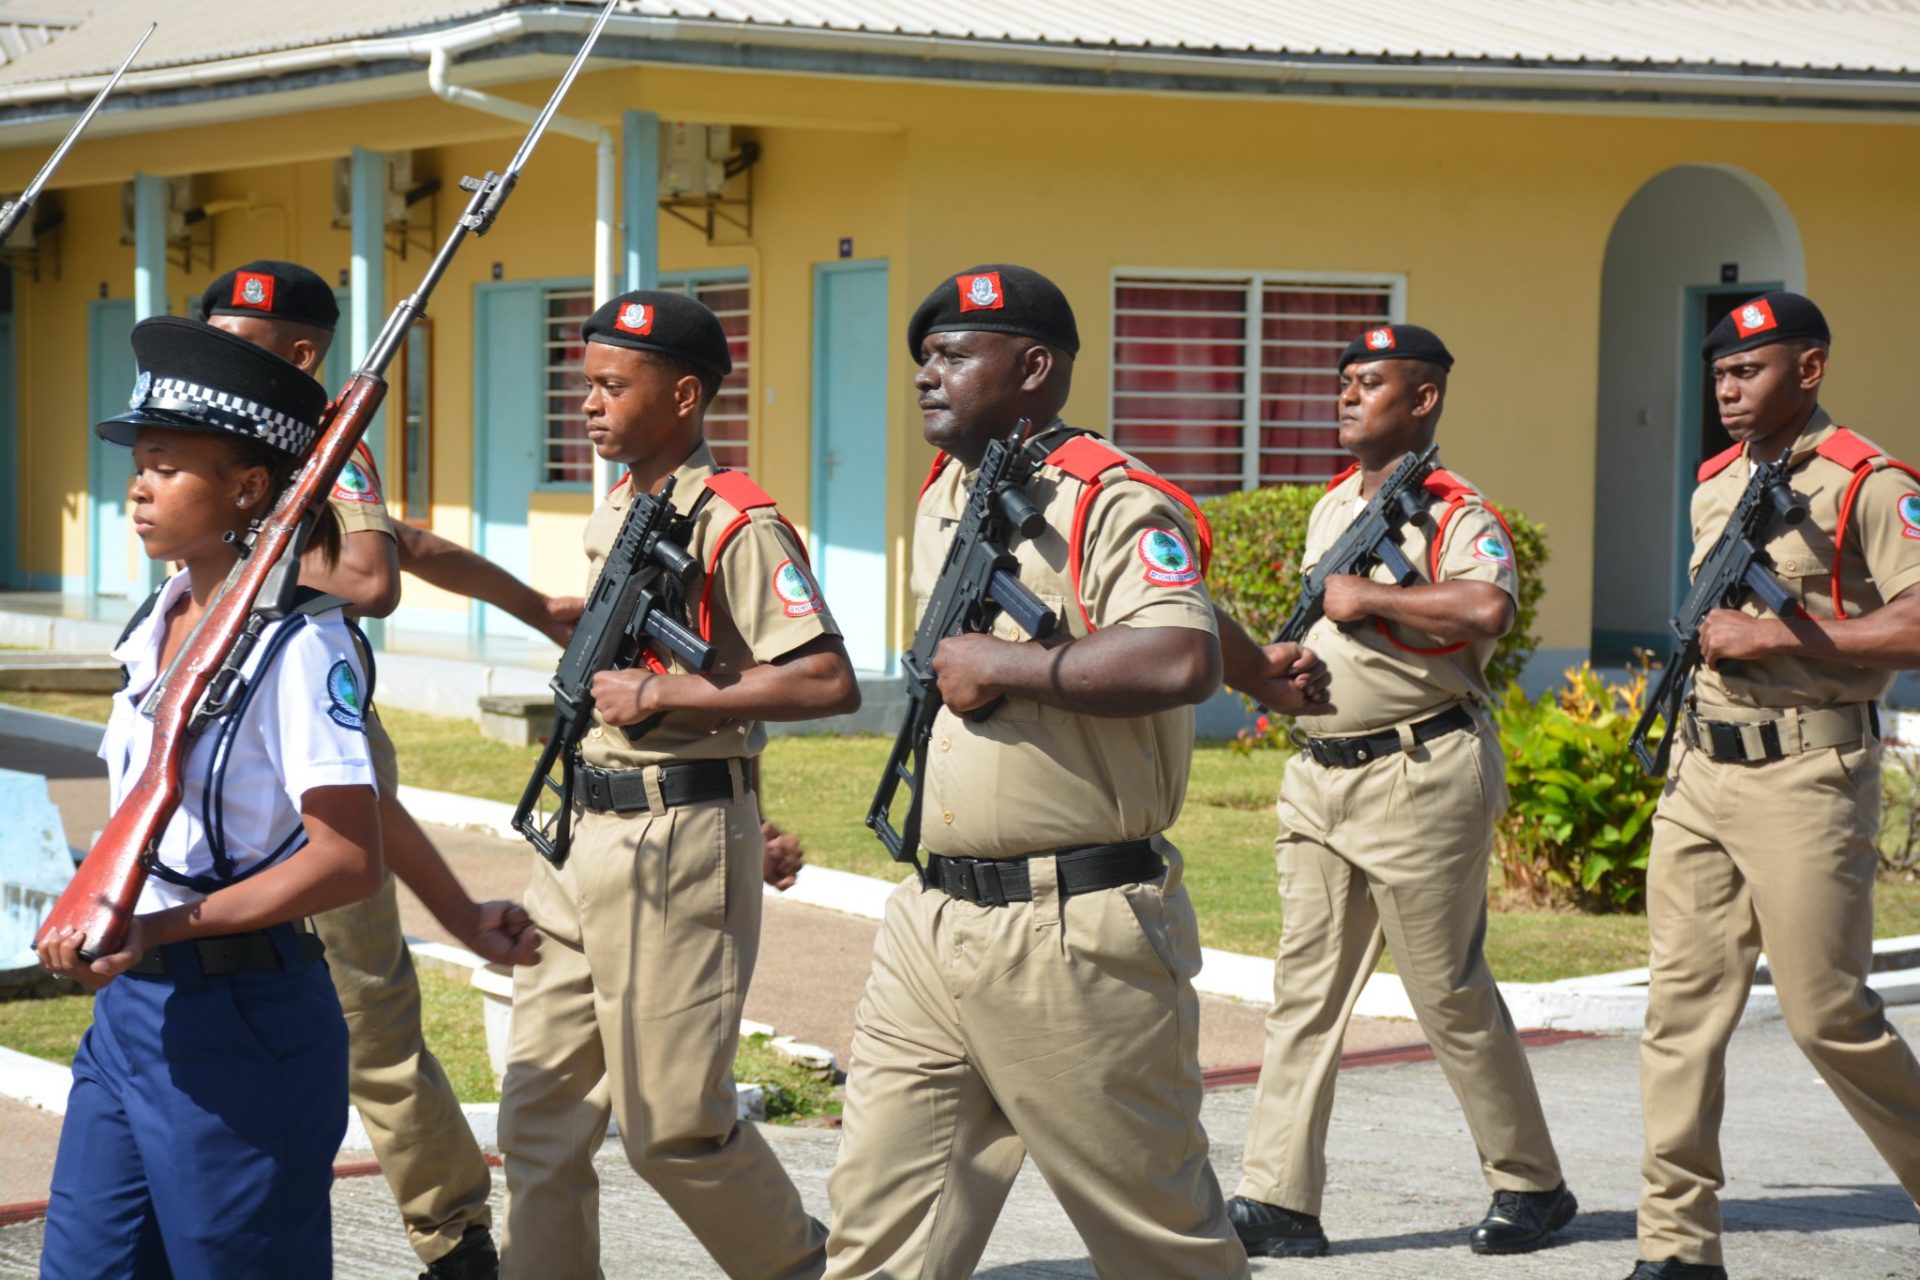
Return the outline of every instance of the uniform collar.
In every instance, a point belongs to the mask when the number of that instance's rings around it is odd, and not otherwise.
[[[683,512],[688,510],[708,477],[719,469],[708,442],[701,440],[672,474],[675,484],[675,508]],[[617,508],[624,508],[633,496],[632,475],[629,471],[609,494],[609,501]]]
[[[151,685],[157,674],[160,645],[156,642],[167,617],[188,591],[189,575],[183,570],[172,575],[162,584],[147,614],[140,622],[112,652],[111,656],[128,671],[128,691],[143,691]]]
[[[1789,450],[1789,468],[1796,467],[1810,457],[1838,428],[1823,406],[1816,406],[1814,412]]]

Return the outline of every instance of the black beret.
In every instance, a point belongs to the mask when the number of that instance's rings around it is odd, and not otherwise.
[[[1435,333],[1421,326],[1406,324],[1394,324],[1369,329],[1352,339],[1341,354],[1337,367],[1343,370],[1350,363],[1388,359],[1401,359],[1425,361],[1449,370],[1453,367],[1454,357]]]
[[[1808,338],[1826,346],[1831,340],[1830,330],[1822,311],[1809,299],[1796,293],[1777,291],[1759,296],[1736,307],[1709,332],[1702,344],[1701,353],[1704,360],[1711,362],[1728,355],[1783,341]]]
[[[941,282],[912,315],[907,333],[910,355],[917,364],[922,358],[922,344],[930,333],[984,331],[1029,337],[1064,351],[1070,357],[1078,356],[1079,338],[1073,310],[1059,287],[1038,272],[1013,264],[987,264],[968,269]]]
[[[217,278],[202,295],[202,316],[260,316],[305,324],[328,331],[336,329],[340,313],[332,288],[316,273],[295,263],[273,260],[255,260]]]
[[[678,292],[642,290],[619,295],[596,310],[581,326],[582,341],[658,353],[687,362],[723,378],[732,372],[733,365],[727,338],[719,319],[703,304]]]
[[[162,316],[143,320],[132,329],[131,342],[139,371],[127,413],[96,424],[96,435],[114,444],[132,445],[141,426],[228,433],[254,438],[289,456],[302,456],[311,445],[328,398],[322,385],[287,361],[250,342],[209,325],[182,317]]]

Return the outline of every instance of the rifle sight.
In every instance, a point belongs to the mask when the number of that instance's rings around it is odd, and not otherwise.
[[[1769,503],[1787,526],[1792,527],[1797,526],[1805,520],[1808,514],[1808,508],[1805,502],[1793,493],[1787,482],[1783,479],[1767,487],[1766,494]]]

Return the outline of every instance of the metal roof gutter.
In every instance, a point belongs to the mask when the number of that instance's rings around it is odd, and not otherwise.
[[[642,41],[816,52],[910,63],[940,62],[1055,69],[1120,80],[1160,77],[1179,84],[1202,80],[1245,83],[1248,88],[1334,86],[1440,96],[1464,93],[1677,99],[1871,106],[1920,106],[1920,72],[1760,72],[1734,68],[1609,67],[1535,63],[1433,62],[1340,56],[1311,58],[1163,51],[997,41],[616,14],[606,35]],[[446,56],[530,36],[583,33],[596,16],[586,9],[519,9],[428,33],[370,38],[129,73],[122,84],[129,94],[180,89],[400,60],[427,61],[440,49]],[[87,98],[106,78],[94,76],[0,86],[0,108]]]

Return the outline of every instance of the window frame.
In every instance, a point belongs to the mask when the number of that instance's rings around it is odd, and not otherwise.
[[[1110,270],[1105,308],[1109,322],[1106,401],[1109,436],[1115,435],[1114,407],[1118,389],[1119,362],[1114,358],[1119,326],[1115,302],[1117,289],[1126,281],[1184,281],[1243,284],[1246,306],[1242,342],[1254,363],[1240,367],[1241,399],[1239,491],[1261,489],[1261,396],[1257,380],[1264,374],[1264,299],[1268,288],[1336,286],[1383,288],[1389,293],[1389,324],[1403,324],[1406,316],[1407,275],[1393,272],[1345,272],[1269,269],[1190,268],[1119,265]],[[1300,484],[1314,483],[1312,478],[1302,477]]]
[[[538,475],[532,487],[532,493],[573,494],[593,494],[595,490],[592,474],[592,450],[589,444],[589,473],[587,479],[579,481],[557,481],[547,479],[548,464],[546,453],[548,438],[546,415],[551,392],[545,383],[547,368],[543,354],[539,386],[537,392],[541,407],[536,446],[536,463]],[[590,301],[594,282],[589,277],[557,277],[526,282],[539,289],[541,321],[533,337],[544,351],[547,340],[547,309],[550,296],[557,293],[587,293]],[[585,390],[575,389],[581,400],[585,398]]]
[[[760,332],[758,298],[752,267],[748,265],[731,266],[668,271],[659,273],[659,288],[674,290],[697,300],[696,289],[702,286],[744,286],[747,292],[747,320],[748,354],[745,396],[747,407],[746,437],[742,444],[747,456],[746,472],[752,473],[757,456],[760,420],[757,389],[753,376],[757,358]]]

